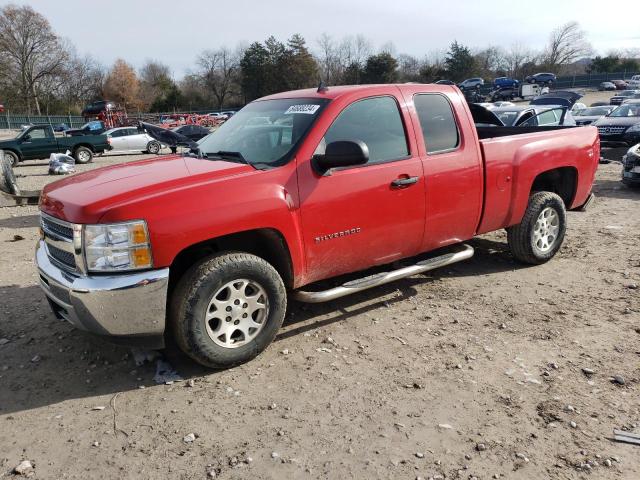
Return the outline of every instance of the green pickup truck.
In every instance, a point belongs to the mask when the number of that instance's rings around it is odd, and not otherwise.
[[[56,137],[50,125],[36,125],[28,127],[22,131],[13,139],[0,141],[0,150],[3,150],[6,157],[10,158],[13,166],[24,160],[48,158],[51,153],[64,153],[69,150],[77,163],[86,163],[92,160],[94,154],[105,152],[111,148],[105,135],[87,135],[71,137]]]

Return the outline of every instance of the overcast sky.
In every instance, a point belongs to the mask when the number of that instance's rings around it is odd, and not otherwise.
[[[376,48],[392,41],[397,53],[406,53],[421,57],[430,51],[445,50],[454,39],[472,48],[520,43],[534,49],[542,49],[553,27],[574,20],[579,21],[598,53],[605,53],[611,49],[640,48],[640,1],[606,2],[599,0],[558,0],[554,2],[501,0],[476,1],[470,0],[297,0],[231,0],[215,1],[193,0],[110,0],[103,2],[89,2],[82,0],[15,0],[10,3],[27,4],[47,17],[57,33],[71,40],[82,54],[90,54],[107,65],[120,56],[138,68],[148,59],[157,59],[169,65],[178,79],[193,66],[194,58],[201,50],[226,45],[230,47],[263,40],[271,34],[283,41],[296,32],[303,35],[311,49],[317,48],[317,38],[325,32],[336,38],[363,33]]]

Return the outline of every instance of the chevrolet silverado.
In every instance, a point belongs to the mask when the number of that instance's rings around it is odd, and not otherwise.
[[[556,126],[493,127],[490,112],[477,108],[473,114],[456,86],[407,84],[325,87],[276,94],[252,102],[186,154],[161,157],[93,170],[49,184],[41,196],[41,237],[35,253],[42,287],[56,315],[85,330],[117,341],[161,347],[167,334],[195,361],[212,368],[230,367],[255,357],[274,339],[283,321],[289,297],[304,302],[323,302],[472,257],[474,248],[461,242],[497,229],[507,229],[512,256],[527,264],[540,264],[551,259],[561,247],[567,226],[566,210],[584,209],[592,200],[591,188],[600,155],[597,128]],[[351,273],[352,279],[327,287],[317,282]],[[353,273],[369,270],[353,280]]]

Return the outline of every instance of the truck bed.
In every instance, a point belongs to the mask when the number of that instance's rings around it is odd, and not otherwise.
[[[577,189],[573,199],[567,204],[567,209],[576,208],[585,202],[589,194],[599,159],[599,141],[595,127],[579,127],[552,126],[548,127],[477,127],[485,171],[484,207],[477,233],[484,233],[518,223],[526,208],[530,189],[539,173],[554,169],[568,168],[575,172]],[[589,181],[577,181],[578,172]]]

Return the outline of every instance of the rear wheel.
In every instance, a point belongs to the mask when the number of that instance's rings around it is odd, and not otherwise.
[[[531,264],[542,264],[553,258],[562,245],[566,230],[566,212],[563,200],[557,194],[549,192],[537,192],[530,197],[528,206],[520,224],[507,228],[509,247],[514,257],[521,262]]]
[[[276,270],[262,258],[244,253],[227,253],[213,256],[192,267],[180,280],[174,292],[170,308],[169,320],[179,347],[198,363],[211,368],[226,368],[243,363],[253,358],[266,348],[273,339],[283,322],[286,310],[286,292],[283,281]]]
[[[93,157],[93,153],[90,149],[86,147],[80,146],[74,152],[73,156],[77,163],[81,164],[85,164],[91,161]]]

